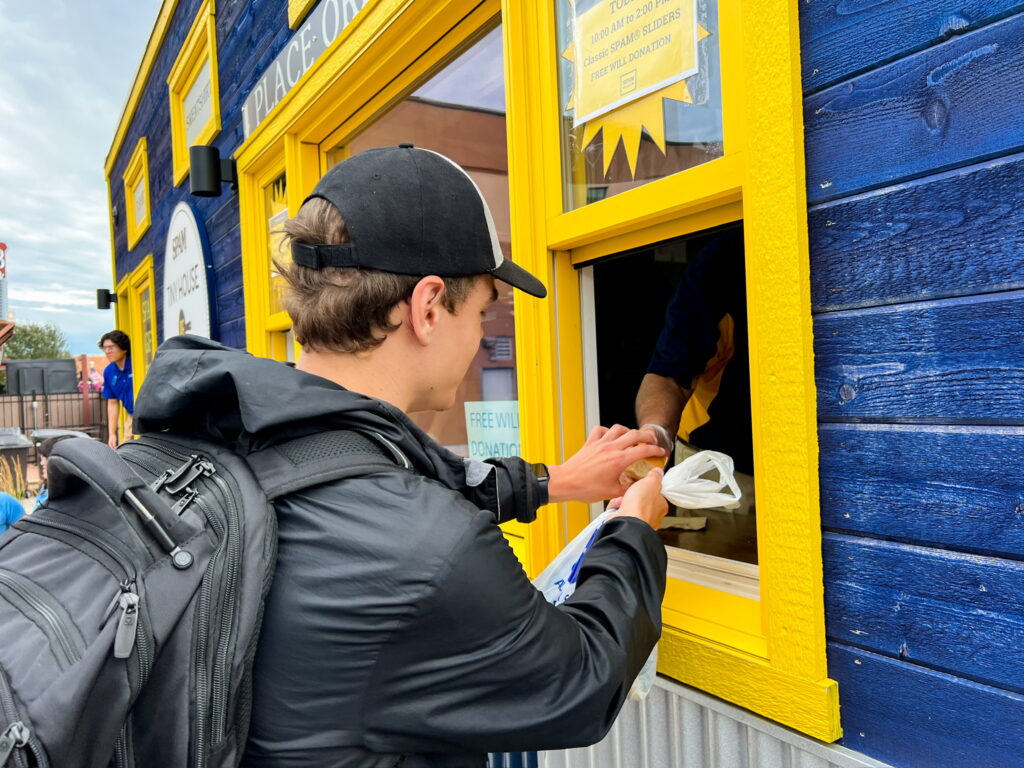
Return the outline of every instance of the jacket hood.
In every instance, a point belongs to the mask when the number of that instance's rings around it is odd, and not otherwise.
[[[465,483],[464,460],[440,446],[397,408],[385,402],[350,391],[329,380],[296,369],[284,363],[258,357],[201,337],[184,335],[166,340],[158,350],[139,393],[134,416],[135,431],[140,434],[167,431],[195,435],[227,445],[243,453],[285,440],[333,429],[350,429],[381,434],[401,448],[419,472],[442,480],[447,485]]]

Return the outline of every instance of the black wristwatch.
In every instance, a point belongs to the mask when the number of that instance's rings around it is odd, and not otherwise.
[[[548,467],[542,463],[535,463],[530,465],[541,491],[541,498],[537,507],[547,504],[549,500],[549,490],[548,485],[550,477]]]

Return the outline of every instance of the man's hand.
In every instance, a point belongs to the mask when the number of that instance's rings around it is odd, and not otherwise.
[[[659,528],[660,523],[669,510],[666,500],[660,495],[663,473],[662,469],[654,468],[644,478],[636,482],[627,490],[622,498],[613,500],[608,509],[619,509],[610,518],[625,516],[635,517],[648,523],[656,532]]]
[[[549,501],[556,502],[572,500],[586,502],[600,501],[622,495],[630,483],[622,474],[629,465],[641,459],[666,456],[666,452],[655,444],[655,438],[652,433],[629,429],[621,425],[615,425],[610,428],[598,426],[593,429],[583,447],[563,464],[549,467]]]
[[[108,435],[108,444],[111,449],[117,449],[118,445],[116,433]]]

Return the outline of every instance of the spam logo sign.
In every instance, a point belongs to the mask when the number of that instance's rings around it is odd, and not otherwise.
[[[245,137],[249,136],[279,102],[367,4],[370,0],[322,0],[264,73],[250,93],[243,106],[243,129]]]

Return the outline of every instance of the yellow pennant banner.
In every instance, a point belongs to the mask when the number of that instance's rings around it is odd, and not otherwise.
[[[578,126],[610,112],[628,103],[692,76],[698,72],[697,53],[698,29],[695,0],[600,0],[597,4],[576,17],[572,56],[575,64],[574,126]]]

